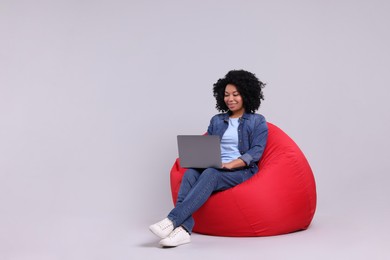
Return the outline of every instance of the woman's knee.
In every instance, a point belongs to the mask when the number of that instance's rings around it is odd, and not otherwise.
[[[208,168],[206,169],[202,172],[202,178],[208,178],[217,179],[215,180],[219,179],[221,172],[214,168]]]
[[[192,183],[196,182],[200,175],[200,172],[194,169],[190,169],[186,170],[183,177],[183,181],[186,181]]]

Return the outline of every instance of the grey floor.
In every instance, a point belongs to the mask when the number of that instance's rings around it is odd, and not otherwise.
[[[237,238],[217,237],[194,234],[192,237],[192,243],[184,246],[172,249],[160,249],[157,245],[157,241],[152,234],[145,233],[142,228],[137,229],[137,235],[131,236],[130,241],[131,245],[130,254],[134,260],[137,256],[141,256],[147,259],[158,259],[158,257],[163,257],[163,259],[230,259],[272,259],[390,259],[389,236],[387,233],[389,229],[388,221],[384,219],[377,219],[370,224],[359,220],[351,221],[351,219],[321,215],[316,217],[311,226],[308,230],[281,236],[250,238]],[[139,235],[140,240],[136,241]]]
[[[245,238],[218,237],[192,234],[192,243],[175,248],[166,249],[158,247],[158,240],[147,228],[149,223],[143,222],[133,222],[127,218],[99,217],[78,217],[64,216],[51,221],[32,220],[36,225],[27,224],[25,230],[19,226],[19,234],[11,233],[7,230],[1,230],[9,233],[7,237],[2,236],[0,256],[2,260],[26,259],[30,260],[61,259],[83,260],[92,259],[211,259],[333,259],[390,259],[389,238],[389,223],[384,214],[375,218],[362,215],[352,219],[350,214],[343,217],[317,214],[311,226],[308,230],[285,235],[269,237]],[[8,225],[9,229],[15,228],[16,220]]]

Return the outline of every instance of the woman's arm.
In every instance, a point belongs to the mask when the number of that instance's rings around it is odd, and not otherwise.
[[[247,152],[245,152],[242,156],[238,157],[245,162],[246,166],[252,166],[250,165],[259,161],[264,151],[268,135],[268,127],[264,117],[255,124],[253,131],[253,134],[248,138],[252,139],[250,141],[251,146]]]

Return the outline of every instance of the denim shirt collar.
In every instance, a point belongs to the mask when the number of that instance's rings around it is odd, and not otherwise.
[[[232,113],[228,112],[224,114],[223,115],[223,120],[226,122],[230,121],[229,120],[229,118],[231,114]],[[249,117],[249,113],[247,113],[245,112],[240,119],[248,119]]]

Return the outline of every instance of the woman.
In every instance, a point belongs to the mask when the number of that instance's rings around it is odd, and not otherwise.
[[[262,115],[255,113],[264,98],[262,91],[264,84],[252,73],[242,70],[234,70],[227,73],[225,77],[217,81],[214,85],[213,92],[216,99],[216,109],[224,113],[213,116],[207,131],[209,135],[219,135],[221,139],[221,153],[223,170],[213,168],[201,169],[188,169],[183,176],[175,208],[161,221],[150,226],[149,229],[156,235],[161,238],[160,245],[166,247],[173,247],[191,242],[190,237],[194,224],[192,214],[206,202],[213,192],[229,189],[245,181],[258,171],[258,163],[265,148],[268,132],[266,121]]]

